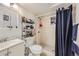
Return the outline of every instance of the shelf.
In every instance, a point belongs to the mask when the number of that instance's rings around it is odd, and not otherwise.
[[[28,19],[25,17],[23,17],[22,28],[22,36],[23,38],[28,37],[32,37],[33,35],[34,37],[33,32],[32,30],[34,29],[34,21],[30,19]],[[31,35],[31,33],[32,33],[32,34]],[[23,37],[23,35],[24,35],[24,36]]]

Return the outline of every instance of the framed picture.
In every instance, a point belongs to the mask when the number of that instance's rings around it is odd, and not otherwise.
[[[3,23],[4,25],[2,26],[6,27],[11,28],[10,21],[10,16],[5,14],[3,16]]]
[[[9,16],[7,15],[3,15],[3,20],[5,21],[9,21]]]
[[[56,18],[55,17],[51,17],[51,24],[56,23]]]

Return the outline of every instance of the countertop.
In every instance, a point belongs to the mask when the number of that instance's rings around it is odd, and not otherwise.
[[[24,43],[24,41],[20,39],[12,39],[14,40],[5,41],[7,42],[0,43],[0,51],[7,49],[14,46],[18,44]]]

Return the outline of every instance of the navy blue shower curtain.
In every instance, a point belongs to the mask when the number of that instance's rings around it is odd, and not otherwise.
[[[69,56],[73,55],[73,53],[71,49],[72,41],[72,25],[73,27],[72,20],[72,5],[70,6],[66,9],[64,8],[60,9],[60,7],[56,12],[56,34],[55,47],[55,55],[58,56]]]

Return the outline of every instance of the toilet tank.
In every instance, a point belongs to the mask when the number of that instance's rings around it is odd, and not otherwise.
[[[34,43],[34,38],[33,37],[30,37],[26,38],[26,45],[27,47],[33,45]]]

